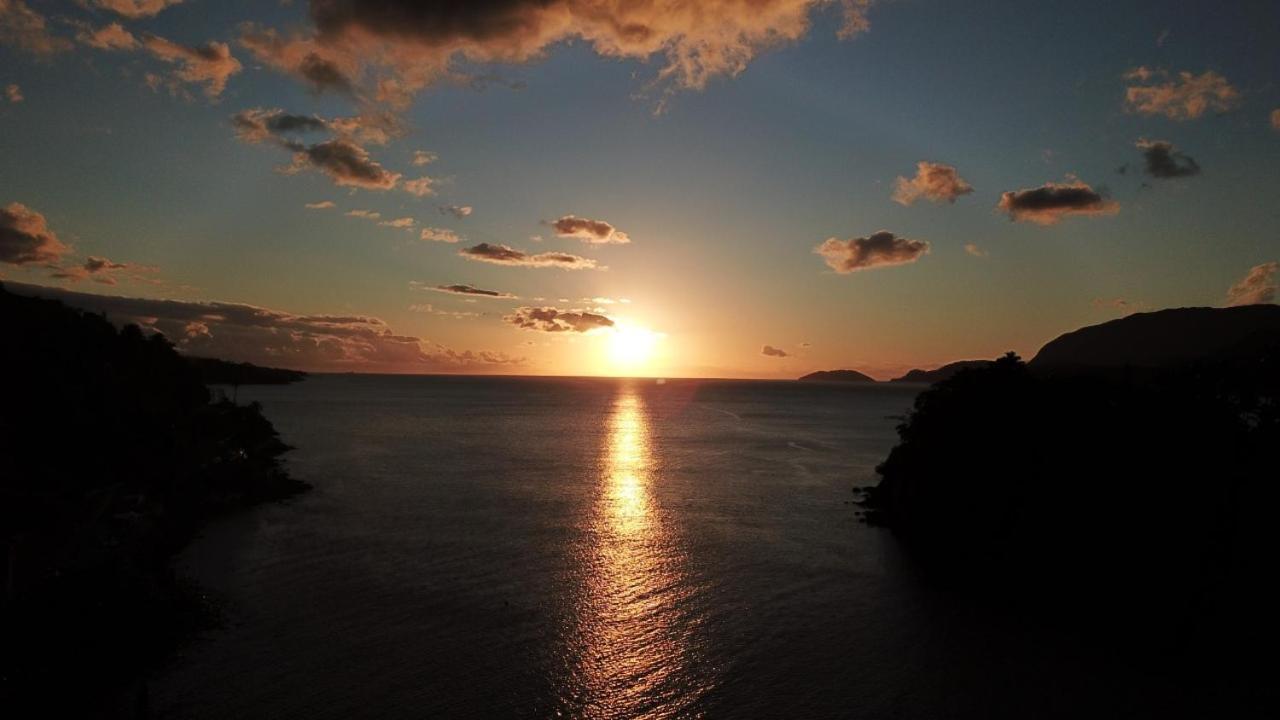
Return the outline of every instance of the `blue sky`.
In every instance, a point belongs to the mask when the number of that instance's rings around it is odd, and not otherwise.
[[[299,317],[342,314],[379,319],[373,330],[421,340],[424,351],[385,362],[355,347],[336,360],[285,346],[255,348],[238,329],[152,323],[189,350],[374,370],[419,371],[788,376],[816,368],[853,367],[884,377],[902,369],[1016,350],[1028,355],[1062,331],[1136,311],[1187,305],[1219,305],[1252,268],[1280,259],[1280,134],[1270,117],[1280,105],[1280,6],[1274,3],[1079,2],[1064,6],[895,0],[856,5],[870,29],[842,40],[839,4],[778,0],[810,23],[793,37],[751,46],[742,71],[710,74],[705,88],[652,84],[668,56],[626,46],[605,58],[594,30],[537,46],[534,56],[492,65],[456,55],[448,67],[466,80],[435,76],[398,104],[370,99],[375,78],[362,75],[358,94],[314,92],[287,63],[266,60],[242,42],[247,21],[336,54],[336,40],[317,34],[310,4],[184,0],[145,18],[110,11],[126,0],[5,3],[0,16],[0,86],[18,85],[22,101],[0,102],[0,203],[37,211],[69,251],[51,262],[0,263],[4,279],[100,295],[241,303]],[[239,140],[231,116],[256,107],[330,119],[377,111],[395,116],[402,127],[387,143],[359,143],[387,172],[434,178],[432,197],[338,185],[323,172],[280,173],[292,156],[283,146]],[[117,22],[140,43],[151,34],[190,48],[221,41],[242,67],[213,98],[204,83],[173,81],[175,65],[146,50],[98,51],[75,36]],[[995,208],[1002,192],[1080,182],[1119,207],[1114,214],[1064,215],[1052,224],[1013,220]],[[835,273],[813,249],[828,238],[865,239],[880,230],[930,243],[927,255]],[[1181,74],[1218,76],[1233,93],[1223,107],[1188,117],[1126,103],[1129,86],[1182,86]],[[904,206],[891,200],[896,177],[912,177],[920,160],[952,167],[973,192]],[[457,253],[478,243],[590,257],[607,271],[482,264]],[[390,38],[399,59],[376,72],[402,79],[433,54],[440,31],[428,13],[404,35]],[[1167,141],[1202,168],[1195,176],[1146,175],[1139,138]],[[558,235],[548,222],[569,215],[605,221],[630,236],[631,243],[593,245]],[[654,355],[631,367],[615,367],[607,351],[620,327],[659,333]],[[70,45],[57,52],[33,51],[15,28],[16,6],[45,18],[47,34]],[[529,330],[509,321],[517,307],[554,307],[572,321]],[[369,3],[341,0],[355,20],[340,30],[362,38],[381,32]],[[64,271],[90,255],[148,268],[79,277]],[[519,296],[492,300],[414,289],[411,281],[429,286],[462,283]],[[343,215],[352,209],[414,219],[414,233]],[[341,59],[376,66],[375,47],[348,41]],[[422,227],[450,229],[463,238],[457,245],[417,239]],[[581,333],[572,328],[584,313],[616,323]],[[476,52],[496,52],[491,38],[464,38]],[[416,149],[439,156],[427,166],[410,163]],[[466,218],[440,211],[448,205],[474,207]],[[761,355],[765,343],[786,350],[787,358]],[[1145,83],[1125,75],[1136,67],[1154,73]],[[716,12],[741,12],[740,3],[720,0]],[[660,27],[678,44],[681,28]],[[490,5],[521,13],[515,1]]]

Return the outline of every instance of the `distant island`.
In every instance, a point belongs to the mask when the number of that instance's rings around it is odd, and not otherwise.
[[[828,382],[851,383],[875,383],[877,380],[857,371],[844,369],[846,370],[841,370],[819,371],[808,374],[797,379],[803,382]]]
[[[58,301],[13,295],[0,284],[0,324],[13,340],[0,355],[0,371],[8,381],[0,413],[0,543],[4,546],[0,620],[0,704],[15,717],[144,717],[146,712],[120,709],[144,705],[146,669],[168,656],[203,615],[200,597],[172,570],[171,557],[213,517],[259,503],[290,497],[309,486],[288,476],[279,458],[289,450],[258,406],[213,400],[200,372],[222,364],[187,361],[162,334],[146,334],[135,324],[118,329],[101,315],[75,310]]]
[[[186,360],[199,371],[202,381],[207,385],[263,385],[288,384],[302,381],[307,377],[307,373],[300,371],[270,367],[264,367],[245,362],[240,363],[211,358],[186,356]]]

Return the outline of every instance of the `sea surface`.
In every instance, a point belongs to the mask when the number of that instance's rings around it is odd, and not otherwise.
[[[182,555],[180,565],[221,609],[223,624],[192,643],[151,684],[152,707],[160,718],[764,718],[1147,717],[1154,695],[1177,697],[1133,669],[1043,638],[951,601],[923,581],[889,532],[859,523],[851,488],[875,481],[874,468],[896,442],[895,428],[921,387],[726,381],[347,376],[315,376],[298,385],[239,388],[238,401],[258,400],[293,451],[290,471],[316,488],[291,502],[256,509],[215,524]]]

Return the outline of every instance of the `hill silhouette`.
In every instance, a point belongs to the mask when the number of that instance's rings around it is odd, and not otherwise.
[[[874,383],[878,381],[862,373],[852,370],[843,370],[817,371],[798,378],[799,381],[810,382],[830,382],[853,383]]]
[[[0,288],[0,322],[11,341],[0,355],[7,390],[0,411],[0,540],[5,550],[4,590],[0,598],[0,707],[13,710],[15,717],[76,717],[98,713],[119,688],[138,681],[146,667],[175,646],[184,625],[198,615],[170,565],[170,557],[212,516],[254,503],[286,497],[307,487],[287,476],[278,459],[288,450],[257,406],[213,401],[197,370],[161,335],[146,336],[136,325],[118,329],[101,316],[73,310],[56,301],[17,296]]]
[[[234,385],[289,384],[302,381],[308,376],[306,372],[279,368],[258,366],[247,362],[235,362],[211,358],[186,356],[186,360],[197,369],[203,382],[208,385]]]
[[[1280,696],[1256,662],[1280,637],[1274,606],[1280,601],[1271,581],[1280,532],[1270,513],[1280,499],[1275,466],[1280,437],[1280,307],[1175,310],[1138,315],[1070,333],[1052,342],[1028,365],[1011,353],[988,366],[966,369],[922,392],[899,430],[900,441],[879,468],[880,484],[859,490],[870,521],[888,525],[937,581],[960,588],[981,603],[1071,628],[1118,652],[1145,652],[1146,661],[1164,663],[1184,681],[1202,683],[1235,710],[1280,709]],[[1120,371],[1125,364],[1146,372]]]
[[[971,368],[986,366],[993,361],[987,360],[966,360],[953,362],[932,370],[914,369],[899,377],[893,379],[889,382],[904,382],[933,383],[950,378],[960,371]]]
[[[1067,333],[1046,344],[1029,363],[1032,368],[1112,368],[1128,366],[1139,368],[1166,368],[1204,360],[1227,360],[1233,357],[1254,354],[1280,336],[1280,305],[1251,305],[1231,308],[1183,308],[1136,314]]]

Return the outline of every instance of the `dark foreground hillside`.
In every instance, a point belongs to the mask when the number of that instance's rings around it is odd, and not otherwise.
[[[987,367],[966,370],[922,393],[899,431],[900,442],[880,468],[881,484],[866,491],[870,519],[887,524],[912,549],[933,578],[981,604],[1086,636],[1118,652],[1134,654],[1204,688],[1224,717],[1248,717],[1279,707],[1268,660],[1280,635],[1274,583],[1280,528],[1272,516],[1280,495],[1277,455],[1280,445],[1280,336],[1249,333],[1248,351],[1173,362],[1138,373],[1114,367],[1104,372],[1038,372],[1011,354]]]
[[[177,643],[183,626],[197,615],[170,568],[170,558],[212,515],[258,502],[290,496],[306,486],[287,477],[278,460],[287,449],[257,407],[213,402],[197,371],[160,335],[145,336],[135,325],[118,330],[102,317],[70,309],[57,302],[11,295],[0,286],[0,324],[8,338],[0,357],[6,392],[0,407],[0,538],[5,550],[4,590],[0,598],[0,707],[19,711],[12,717],[70,717],[111,708],[132,714],[131,705],[145,705],[144,671]]]

